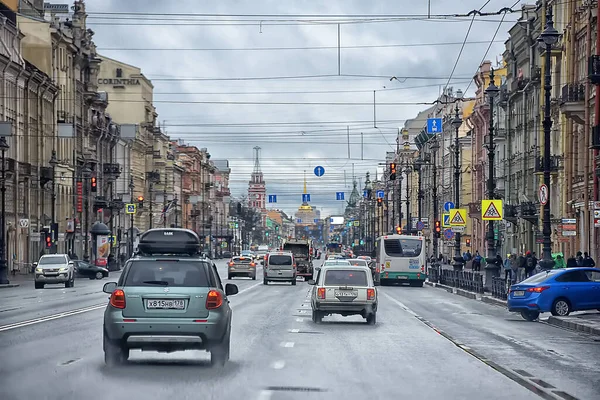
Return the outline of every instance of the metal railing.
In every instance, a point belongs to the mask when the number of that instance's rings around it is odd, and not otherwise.
[[[430,282],[434,282],[469,291],[482,294],[484,293],[483,277],[482,273],[469,271],[470,270],[457,271],[445,269],[438,265],[433,265],[429,267],[428,273]]]

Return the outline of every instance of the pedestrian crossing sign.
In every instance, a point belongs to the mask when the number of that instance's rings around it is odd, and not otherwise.
[[[466,209],[451,209],[450,212],[450,226],[466,226]]]
[[[482,200],[481,207],[482,216],[482,220],[503,220],[503,211],[502,200]]]
[[[449,228],[450,226],[450,214],[448,213],[442,215],[443,219],[442,220],[442,226],[445,228]]]

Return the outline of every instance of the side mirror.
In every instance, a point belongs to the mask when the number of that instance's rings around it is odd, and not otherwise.
[[[312,279],[308,281],[308,284],[311,285],[315,285],[316,283],[316,281]]]
[[[233,284],[226,284],[225,287],[225,294],[228,296],[236,295],[238,292],[239,291],[237,285]]]
[[[104,284],[103,288],[103,292],[111,294],[117,287],[117,283],[115,282],[108,282]]]

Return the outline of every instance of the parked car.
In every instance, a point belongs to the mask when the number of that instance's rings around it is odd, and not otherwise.
[[[509,311],[520,313],[523,318],[529,321],[534,321],[539,317],[540,313],[549,312],[556,316],[567,316],[573,311],[591,310],[595,309],[600,310],[600,269],[594,268],[569,268],[541,272],[521,282],[510,287],[507,303]]]
[[[80,260],[74,260],[75,269],[77,275],[91,279],[100,279],[109,277],[109,270],[106,268],[90,264],[87,262]]]

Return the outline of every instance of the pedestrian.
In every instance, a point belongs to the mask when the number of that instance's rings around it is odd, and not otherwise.
[[[511,283],[515,283],[518,279],[519,265],[519,259],[516,254],[513,253],[511,256],[511,271],[512,269],[511,276]]]
[[[583,265],[583,259],[582,252],[580,251],[578,251],[576,255],[576,258],[577,266],[582,267]]]
[[[595,267],[595,263],[593,259],[591,258],[587,252],[584,252],[584,254],[582,264],[583,267],[591,267],[589,268]]]
[[[566,265],[563,256],[560,254],[559,253],[556,257],[555,263],[553,269],[560,269],[565,268]]]
[[[525,268],[525,278],[529,278],[529,277],[533,276],[535,269],[537,265],[537,260],[531,252],[532,251],[527,251],[525,259],[526,259]]]
[[[472,268],[473,271],[480,271],[481,267],[481,262],[482,258],[480,255],[478,250],[477,250],[473,259]]]
[[[512,281],[512,264],[511,255],[507,253],[506,259],[505,259],[503,264],[504,270],[504,280],[509,282]]]
[[[574,257],[572,256],[567,259],[566,268],[574,268],[578,266],[577,261],[578,260]]]

